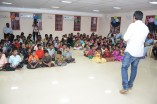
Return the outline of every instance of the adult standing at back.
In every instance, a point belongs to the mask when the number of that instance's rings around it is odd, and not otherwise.
[[[33,24],[33,37],[34,43],[37,39],[39,34],[38,35],[39,31],[38,22],[36,20]]]
[[[147,26],[142,22],[143,17],[143,13],[140,11],[135,11],[135,13],[133,15],[133,23],[130,24],[124,36],[124,41],[128,42],[127,43],[127,46],[124,54],[124,58],[123,58],[121,71],[122,77],[122,83],[123,89],[121,90],[120,91],[121,94],[126,94],[130,88],[131,89],[133,87],[133,83],[136,77],[138,65],[141,57],[143,57],[144,53],[144,43],[149,32],[149,30]],[[130,79],[128,79],[128,69],[130,65],[131,63],[131,70]]]
[[[9,35],[14,33],[13,32],[12,28],[11,28],[9,23],[6,23],[6,27],[3,28],[4,38],[5,40],[5,38],[11,36]]]

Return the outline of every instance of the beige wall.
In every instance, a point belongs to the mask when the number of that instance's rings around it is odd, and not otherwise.
[[[109,34],[110,27],[111,17],[115,16],[119,17],[120,15],[121,19],[121,33],[124,34],[127,29],[129,25],[133,20],[132,19],[133,12],[128,12],[130,13],[122,13],[108,14],[104,14],[104,17],[100,18],[99,21],[99,34],[101,34],[107,36],[108,32]],[[144,15],[143,22],[145,22],[146,15],[157,15],[157,10],[154,10],[150,11],[143,11]],[[130,19],[127,18],[130,17]]]
[[[43,37],[45,33],[50,34],[54,34],[52,35],[61,37],[63,34],[67,34],[73,32],[75,34],[79,31],[73,31],[74,22],[73,18],[72,20],[63,20],[63,31],[55,31],[55,15],[51,14],[43,14],[42,17],[42,24],[43,22],[42,26],[43,30],[41,31],[40,32]],[[21,34],[19,33],[24,32],[26,36],[27,35],[30,33],[32,33],[32,27],[33,19],[29,18],[20,18],[20,25],[21,29],[19,30],[15,30],[12,32],[16,35]],[[90,31],[91,21],[91,17],[83,17],[82,15],[81,20],[81,31],[78,32],[82,33],[91,34],[92,32]],[[8,12],[0,12],[0,15],[4,15],[8,17],[6,18],[0,18],[0,39],[4,38],[3,37],[3,28],[8,21],[10,24],[10,13]],[[98,24],[97,24],[99,27],[99,20],[98,18]],[[30,14],[31,13],[27,13],[25,14]],[[22,13],[24,14],[26,13]],[[96,33],[98,33],[97,31]]]
[[[104,14],[104,16],[102,17],[98,17],[98,24],[97,31],[96,33],[100,35],[107,36],[108,32],[109,34],[110,27],[111,17],[116,16],[120,16],[121,18],[121,33],[124,34],[127,28],[132,21],[132,18],[133,12],[128,12],[130,13],[122,13],[108,14]],[[55,26],[54,28],[55,21],[54,23],[55,15],[49,14],[44,14],[42,15],[43,31],[42,29],[41,33],[44,37],[44,34],[49,34],[51,33],[55,36],[59,36],[60,37],[64,34],[71,33],[72,31],[75,35],[78,31],[73,31],[74,20],[63,20],[63,31],[55,31]],[[21,34],[19,33],[24,32],[27,36],[27,34],[32,33],[32,27],[33,19],[27,18],[21,18],[20,21],[21,30],[13,30],[14,34]],[[84,33],[91,34],[92,32],[90,31],[91,21],[91,17],[87,17],[83,16],[81,18],[81,29],[80,33]],[[10,13],[8,12],[0,12],[0,15],[5,15],[9,18],[0,18],[0,39],[4,38],[3,37],[3,28],[5,25],[5,23],[9,22],[10,24]],[[157,15],[157,10],[154,10],[150,11],[143,11],[144,15],[144,17],[143,21],[145,21],[146,14],[147,15]],[[51,17],[51,19],[49,18],[47,17]],[[130,16],[130,20],[129,18]]]

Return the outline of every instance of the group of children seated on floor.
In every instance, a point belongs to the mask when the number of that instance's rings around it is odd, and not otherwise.
[[[115,39],[113,35],[110,35],[112,36],[107,38],[105,37],[99,36],[93,33],[90,35],[83,34],[77,33],[77,35],[73,35],[73,33],[63,35],[61,40],[60,41],[58,37],[53,38],[52,34],[48,35],[49,34],[45,34],[45,36],[43,40],[40,34],[37,38],[35,43],[33,40],[32,34],[28,34],[27,39],[22,31],[21,35],[17,35],[12,44],[9,40],[9,36],[2,40],[1,39],[0,46],[0,68],[4,70],[13,70],[22,68],[24,64],[26,64],[28,69],[35,69],[41,67],[65,66],[68,63],[72,63],[76,60],[72,57],[72,53],[70,51],[71,46],[74,50],[84,50],[84,55],[95,62],[102,63],[112,61],[120,61],[122,60],[125,48],[125,45],[122,39],[118,41]]]
[[[16,38],[12,44],[9,40],[9,37],[7,37],[3,40],[1,40],[0,45],[0,69],[2,70],[11,71],[16,69],[20,69],[26,64],[28,69],[34,69],[42,67],[49,67],[60,66],[64,66],[68,64],[66,63],[74,63],[76,59],[72,58],[72,54],[70,51],[70,46],[66,44],[63,44],[56,39],[58,38],[54,38],[57,40],[53,40],[50,35],[47,39],[48,34],[44,36],[46,37],[42,40],[41,36],[39,35],[35,44],[33,40],[32,42],[32,35],[30,34],[26,39],[23,33],[19,37],[17,34]]]
[[[116,39],[114,35],[112,34],[111,33],[111,37],[104,37],[92,34],[90,37],[88,35],[84,34],[85,35],[77,35],[77,37],[75,39],[75,44],[74,49],[80,50],[84,49],[84,56],[89,57],[87,58],[92,59],[92,61],[99,63],[103,63],[111,61],[122,61],[124,53],[124,52],[126,45],[123,41],[122,39]]]

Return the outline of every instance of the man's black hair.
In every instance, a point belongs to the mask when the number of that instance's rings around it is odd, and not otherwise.
[[[134,16],[136,20],[142,20],[143,18],[143,13],[140,11],[135,11],[133,15]]]

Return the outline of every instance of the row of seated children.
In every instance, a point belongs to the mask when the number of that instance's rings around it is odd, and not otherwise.
[[[93,46],[92,46],[89,48],[88,46],[86,47],[84,52],[84,56],[89,57],[87,58],[92,59],[92,61],[100,63],[103,63],[113,61],[122,61],[124,53],[124,48],[120,50],[121,49],[117,46],[119,45],[115,46],[115,48],[111,50],[111,49],[108,48],[110,47],[104,46],[102,48],[100,47],[96,48]]]
[[[85,56],[91,59],[96,62],[101,63],[103,63],[111,61],[122,61],[124,52],[126,45],[123,41],[122,39],[121,39],[117,41],[115,37],[108,38],[92,34],[91,36],[85,34],[81,35],[83,34],[77,34],[77,36],[74,36],[73,39],[75,44],[74,45],[74,50],[84,50],[84,56]]]
[[[3,49],[0,49],[0,68],[3,70],[10,70],[20,69],[22,68],[24,64],[26,64],[28,69],[35,69],[41,67],[47,67],[60,66],[64,66],[68,64],[66,63],[71,63],[76,61],[74,60],[76,59],[72,58],[72,55],[70,51],[70,47],[65,45],[64,44],[64,49],[60,50],[55,50],[52,44],[49,44],[49,45],[48,49],[43,50],[43,49],[40,43],[37,45],[38,49],[37,50],[33,50],[30,48],[25,46],[25,44],[22,44],[22,48],[18,50],[15,46],[12,50],[12,55],[8,56],[8,62],[7,59],[4,53],[3,54]],[[52,62],[53,60],[54,62],[54,63]]]

